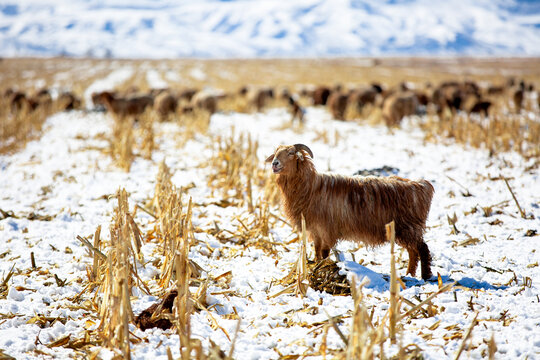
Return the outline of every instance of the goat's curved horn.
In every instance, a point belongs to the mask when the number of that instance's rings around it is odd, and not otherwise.
[[[314,158],[313,153],[309,147],[303,144],[295,144],[294,146],[298,152],[300,150],[305,150],[310,156],[312,159]]]

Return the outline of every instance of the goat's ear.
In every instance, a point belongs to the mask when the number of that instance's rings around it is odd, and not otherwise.
[[[273,158],[274,158],[274,154],[270,155],[270,156],[266,158],[265,163],[269,163],[272,162]]]
[[[304,161],[304,156],[301,151],[297,151],[296,154],[297,158],[301,161]]]

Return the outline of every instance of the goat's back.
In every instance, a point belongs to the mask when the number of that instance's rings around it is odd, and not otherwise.
[[[434,191],[432,186],[427,180],[413,181],[393,176],[386,178],[357,176],[351,177],[329,174],[319,174],[319,180],[314,184],[308,206],[301,211],[310,225],[327,234],[329,238],[355,239],[360,238],[369,244],[379,244],[385,242],[385,224],[395,220],[396,228],[396,236],[405,238],[416,237],[423,235],[424,229]]]

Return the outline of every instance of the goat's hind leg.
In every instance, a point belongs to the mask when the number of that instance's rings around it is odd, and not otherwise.
[[[421,267],[421,271],[422,279],[427,280],[432,277],[431,266],[431,257],[429,249],[426,243],[423,241],[418,244],[416,248],[407,248],[409,255],[409,260],[407,273],[414,277],[416,272],[418,263],[420,260]]]
[[[415,276],[418,264],[420,261],[422,279],[426,280],[432,277],[431,268],[431,257],[429,249],[427,245],[424,241],[421,233],[410,233],[406,236],[398,237],[396,240],[398,244],[406,248],[409,254],[409,260],[407,272],[410,276]]]
[[[419,241],[415,241],[415,237],[414,234],[404,232],[400,232],[399,236],[396,237],[396,243],[402,247],[406,249],[409,255],[409,260],[408,264],[407,273],[414,277],[416,273],[417,267],[419,260],[419,251],[417,245]]]
[[[427,280],[431,278],[432,277],[431,266],[431,255],[428,247],[426,243],[422,240],[418,245],[418,250],[420,258],[422,277],[422,279]]]
[[[409,260],[408,264],[407,273],[414,277],[416,273],[418,261],[419,261],[419,256],[418,252],[416,248],[409,248],[411,247],[407,248],[407,249],[409,256]]]

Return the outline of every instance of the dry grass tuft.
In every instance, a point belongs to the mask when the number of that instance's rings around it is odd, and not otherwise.
[[[193,305],[190,298],[189,283],[191,275],[190,267],[188,261],[189,245],[187,240],[181,239],[179,242],[175,257],[176,281],[177,295],[175,303],[175,315],[176,323],[175,323],[180,342],[180,348],[181,358],[189,359],[191,354],[191,344],[192,346],[190,318],[193,311]]]
[[[517,152],[526,158],[538,158],[540,154],[540,121],[523,114],[510,114],[503,112],[490,114],[486,119],[478,116],[470,116],[464,113],[460,113],[446,117],[427,116],[426,121],[420,124],[426,139],[437,142],[443,139],[452,139],[459,143],[478,148],[484,148],[490,151],[490,155],[513,150]]]
[[[210,124],[211,114],[207,111],[203,109],[195,108],[191,112],[187,112],[179,117],[179,123],[181,127],[181,131],[180,135],[178,139],[178,146],[182,147],[189,141],[194,139],[198,134],[202,135],[206,135]]]
[[[257,156],[258,150],[258,142],[252,140],[250,135],[241,134],[236,136],[233,128],[229,137],[218,137],[214,144],[214,154],[208,162],[203,164],[211,169],[211,173],[208,177],[208,185],[214,193],[219,190],[221,197],[221,206],[232,206],[245,207],[249,213],[256,215],[264,236],[268,233],[268,220],[269,208],[279,204],[279,194],[277,188],[274,184],[274,180],[263,167],[264,162]],[[255,189],[263,194],[260,199],[254,199]]]
[[[137,133],[137,138],[139,139],[138,146],[141,155],[144,159],[151,160],[153,151],[156,149],[155,136],[154,123],[158,121],[157,114],[147,109],[142,115],[139,119],[139,127]]]
[[[390,261],[391,265],[390,278],[390,296],[389,319],[389,335],[390,339],[393,344],[396,342],[396,323],[397,317],[400,311],[399,292],[399,286],[397,281],[396,264],[394,249],[395,247],[395,224],[393,220],[392,222],[386,225],[386,238],[390,243]]]
[[[193,208],[193,203],[190,199],[186,204],[182,199],[183,189],[177,189],[171,182],[171,171],[162,161],[157,177],[154,196],[151,205],[157,224],[153,236],[161,244],[163,261],[161,265],[161,273],[158,284],[162,289],[169,289],[162,298],[161,302],[142,312],[137,319],[137,325],[143,329],[151,327],[169,328],[173,325],[179,337],[181,359],[195,359],[199,360],[214,359],[231,359],[219,347],[211,341],[207,351],[199,339],[192,337],[190,317],[196,309],[205,311],[212,317],[206,306],[207,282],[199,280],[202,269],[193,261],[189,258],[190,248],[196,241],[191,220]],[[199,289],[195,295],[190,290],[190,286],[199,283]]]
[[[250,113],[250,108],[249,103],[247,97],[237,94],[232,94],[221,100],[220,99],[219,106],[220,111],[228,112],[245,113]]]
[[[211,168],[213,173],[208,176],[208,185],[213,192],[219,189],[222,200],[242,206],[253,206],[252,191],[251,187],[255,181],[264,176],[261,172],[257,155],[258,143],[251,140],[251,135],[240,134],[237,138],[232,128],[232,133],[228,138],[218,137],[214,144],[214,155],[206,165]]]
[[[374,359],[377,351],[380,359],[385,358],[382,350],[382,346],[388,339],[385,329],[385,324],[388,316],[385,316],[383,320],[376,326],[373,325],[372,321],[367,309],[363,303],[363,294],[362,289],[365,284],[361,283],[358,287],[354,280],[352,286],[352,294],[354,301],[354,307],[350,330],[346,343],[346,347],[345,351],[337,356],[336,359],[359,360],[367,360]]]
[[[157,224],[154,236],[162,247],[161,254],[163,258],[161,265],[161,273],[159,281],[159,285],[162,289],[166,289],[173,285],[172,281],[175,277],[177,257],[179,252],[189,251],[190,246],[195,242],[195,237],[193,231],[193,226],[191,221],[193,208],[193,204],[190,198],[186,204],[183,199],[183,189],[177,189],[172,183],[171,178],[172,174],[163,160],[160,166],[156,181],[155,192],[151,207],[155,215]],[[197,278],[201,275],[201,268],[194,262],[189,260],[190,273]]]
[[[24,147],[28,142],[37,138],[41,135],[42,128],[44,123],[47,118],[59,110],[58,104],[54,103],[50,106],[45,106],[39,107],[35,110],[31,110],[26,106],[15,112],[11,111],[8,98],[0,96],[0,154],[8,153],[16,151]]]
[[[118,167],[129,173],[132,163],[135,157],[134,152],[134,130],[133,132],[134,119],[130,118],[124,118],[114,117],[112,136],[109,140],[111,157],[112,156]]]

